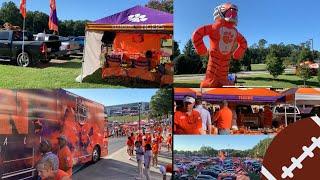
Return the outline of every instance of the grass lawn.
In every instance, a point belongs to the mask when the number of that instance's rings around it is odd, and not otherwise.
[[[126,122],[124,123],[130,122],[134,122],[139,120],[139,116],[131,116],[127,115],[125,116],[112,116],[108,117],[108,121],[110,122],[111,121]],[[146,119],[147,117],[146,115],[142,114],[141,115],[141,120]]]
[[[273,80],[272,76],[268,74],[259,74],[255,75],[244,75],[238,76],[238,83],[235,85],[252,86],[271,86],[274,88],[286,88],[297,87],[301,87],[303,86],[303,82],[298,76],[291,74],[280,75],[276,80]],[[202,81],[198,79],[192,80],[194,79],[191,79],[187,80],[175,81],[174,86],[177,87],[199,87],[200,81]],[[318,81],[316,76],[314,76],[306,82],[306,86],[309,87],[319,87],[320,83]]]
[[[266,70],[266,64],[251,64],[251,70],[254,71],[262,71]]]
[[[24,68],[16,66],[9,64],[0,63],[0,73],[1,77],[0,84],[0,88],[12,88],[16,89],[21,88],[112,88],[135,87],[150,87],[152,84],[138,82],[126,81],[122,79],[116,79],[102,80],[101,75],[101,70],[97,70],[93,75],[86,77],[82,83],[75,82],[76,77],[81,74],[81,59],[73,59],[71,60],[61,60],[63,61],[55,60],[47,64],[38,63],[37,67]]]

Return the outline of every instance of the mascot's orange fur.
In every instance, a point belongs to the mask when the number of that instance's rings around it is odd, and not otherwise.
[[[239,33],[235,27],[237,24],[237,6],[230,3],[225,3],[215,8],[214,15],[215,23],[211,25],[208,25],[201,27],[194,32],[192,37],[192,41],[196,50],[199,55],[205,55],[209,54],[209,59],[207,67],[205,79],[201,82],[200,87],[206,88],[209,87],[221,87],[225,85],[229,85],[229,82],[227,78],[229,69],[229,62],[233,54],[233,59],[240,59],[244,54],[247,48],[247,43],[244,37]],[[209,36],[210,42],[210,47],[209,52],[207,49],[203,41],[203,36]]]

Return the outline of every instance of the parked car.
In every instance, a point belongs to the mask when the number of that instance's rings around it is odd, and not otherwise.
[[[74,41],[78,43],[80,47],[80,52],[83,52],[84,48],[85,38],[85,36],[77,36],[79,37],[75,37],[74,40]]]
[[[77,41],[75,41],[75,38],[66,38],[66,40],[62,41],[60,48],[60,51],[63,52],[64,56],[69,57],[67,56],[79,54],[81,50],[80,43]]]
[[[46,61],[41,61],[44,63],[48,63],[51,59],[56,58],[62,56],[62,52],[60,51],[61,41],[57,35],[41,33],[38,33],[35,39],[35,40],[40,41],[42,41],[46,43],[47,45],[47,50],[46,48],[47,55],[48,57]]]
[[[317,105],[309,107],[301,108],[301,116],[302,120],[304,118],[313,117],[311,116],[316,116],[320,117],[320,105]]]
[[[35,41],[33,35],[29,32],[25,31],[23,37],[23,32],[20,30],[0,30],[0,61],[6,61],[10,62],[15,63],[20,66],[26,67],[34,65],[39,61],[46,62],[50,61],[50,54],[48,50],[51,47],[55,45],[51,42]],[[22,53],[22,49],[23,39],[24,41],[24,53]]]
[[[301,112],[297,106],[287,105],[276,105],[278,106],[274,106],[272,111],[273,113],[273,123],[284,124],[285,122],[285,111],[287,115],[287,119],[288,123],[290,123],[294,122],[294,111],[296,114],[296,120],[302,119],[301,118]]]
[[[201,174],[197,176],[196,179],[197,180],[215,180],[217,179],[209,175],[203,175]]]

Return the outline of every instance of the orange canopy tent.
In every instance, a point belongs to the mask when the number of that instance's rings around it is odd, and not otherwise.
[[[174,99],[177,100],[184,100],[182,99],[186,96],[191,96],[195,98],[197,97],[197,91],[193,89],[189,88],[174,88]]]

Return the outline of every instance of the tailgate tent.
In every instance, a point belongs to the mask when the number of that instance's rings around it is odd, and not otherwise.
[[[282,95],[286,97],[285,98],[286,103],[290,104],[303,105],[319,105],[320,103],[320,88],[292,88],[288,90],[283,92]]]
[[[298,105],[319,105],[320,103],[320,88],[292,88],[288,90],[283,92],[282,94],[285,98],[285,102],[288,104],[290,104],[294,105],[295,108],[297,104]],[[294,111],[294,121],[296,121],[296,111]]]
[[[174,88],[174,100],[183,100],[185,96],[191,96],[195,98],[197,97],[197,91],[190,88]]]
[[[220,102],[224,100],[231,102],[251,103],[254,102],[259,104],[270,103],[274,103],[280,98],[280,94],[271,90],[264,88],[255,88],[251,89],[243,88],[215,88],[213,89],[203,93],[202,95],[202,99],[207,101],[216,102]]]
[[[137,68],[126,67],[122,67],[124,57],[130,60],[134,59],[137,60],[136,66],[143,64],[144,63],[139,63],[137,59],[142,59],[147,57],[146,52],[142,53],[140,56],[136,53],[126,54],[132,49],[120,49],[125,48],[130,45],[130,41],[128,44],[128,38],[139,38],[139,35],[143,36],[141,41],[147,45],[145,46],[151,46],[156,43],[156,39],[161,41],[157,47],[157,53],[155,53],[154,49],[145,49],[152,51],[152,57],[151,64],[156,65],[160,64],[160,62],[155,62],[154,58],[162,62],[166,60],[172,64],[169,58],[172,53],[173,16],[172,14],[149,8],[142,6],[136,6],[113,15],[97,20],[86,25],[86,37],[84,55],[84,60],[82,68],[82,73],[76,80],[81,81],[87,76],[93,73],[101,67],[102,67],[102,74],[103,78],[114,75],[109,73],[119,72],[115,75],[124,76],[136,77],[143,79],[149,75],[148,73],[151,72],[150,68],[144,72],[145,69],[138,69],[141,71],[129,71]],[[109,41],[112,47],[112,51],[105,52],[108,56],[105,57],[101,55],[104,51],[102,47],[104,45],[102,41],[103,39]],[[105,68],[109,57],[111,63],[107,63],[109,68]],[[135,48],[141,48],[141,46],[133,46],[133,50]],[[116,69],[114,64],[117,63],[117,59],[119,61]],[[166,73],[168,71],[167,66],[165,66]],[[119,53],[119,49],[124,52]],[[155,66],[153,69],[158,70]],[[162,63],[166,65],[170,63]]]

